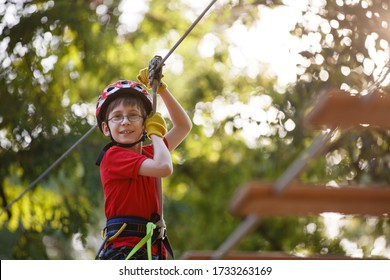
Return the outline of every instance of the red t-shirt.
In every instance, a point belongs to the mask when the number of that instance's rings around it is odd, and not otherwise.
[[[132,216],[141,217],[146,219],[150,219],[152,213],[160,213],[160,207],[156,183],[156,177],[140,176],[138,172],[142,162],[148,158],[153,158],[153,145],[147,145],[142,148],[142,154],[137,153],[128,149],[122,147],[116,146],[111,147],[105,154],[100,166],[100,172],[101,180],[103,185],[105,202],[105,214],[107,219],[119,216]],[[140,241],[139,237],[119,237],[113,240],[114,248],[125,246],[133,247]],[[157,246],[153,246],[152,253],[157,254]],[[165,138],[164,143],[167,145]],[[166,255],[165,249],[164,254]]]

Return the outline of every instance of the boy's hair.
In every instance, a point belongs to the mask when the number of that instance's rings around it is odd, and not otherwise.
[[[135,95],[123,94],[123,95],[116,98],[112,101],[111,101],[106,110],[105,115],[104,121],[107,121],[110,113],[111,112],[118,106],[122,104],[122,105],[127,106],[134,106],[139,107],[137,108],[141,110],[141,114],[145,120],[147,116],[147,114],[146,109],[143,101],[139,97]]]

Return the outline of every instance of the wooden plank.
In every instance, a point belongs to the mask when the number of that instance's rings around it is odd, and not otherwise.
[[[318,186],[300,185],[293,183],[282,193],[276,195],[272,184],[261,182],[250,182],[239,189],[233,197],[230,207],[230,211],[235,214],[241,216],[255,215],[266,216],[292,216],[315,215],[326,212],[335,212],[344,214],[379,216],[390,213],[390,187],[371,187],[353,186],[337,188]]]
[[[307,115],[305,120],[308,125],[314,128],[321,128],[325,127],[330,128],[354,128],[352,127],[362,128],[367,126],[385,128],[390,128],[390,122],[388,121],[390,118],[390,94],[381,94],[378,92],[374,92],[365,96],[357,95],[352,95],[344,91],[336,90],[322,95],[316,103],[310,113]]]
[[[325,255],[303,256],[297,256],[289,254],[282,252],[230,252],[222,258],[225,260],[303,260],[307,259],[314,260],[338,260],[353,259],[347,256],[331,255]],[[213,251],[191,251],[184,253],[180,260],[211,260],[214,253]]]
[[[279,252],[275,253],[266,254],[253,252],[230,252],[224,256],[223,259],[226,260],[250,260],[273,259],[284,259],[297,258],[297,257],[286,254],[282,252],[280,254]],[[214,252],[212,251],[189,251],[191,252],[187,252],[179,259],[184,260],[211,260]]]

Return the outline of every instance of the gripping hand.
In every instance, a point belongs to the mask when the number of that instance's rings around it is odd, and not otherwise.
[[[158,136],[162,139],[164,137],[167,131],[166,123],[164,119],[162,118],[161,114],[157,112],[157,113],[148,116],[145,122],[145,125],[148,137],[150,138],[150,135],[154,135]]]
[[[144,85],[147,89],[150,89],[151,87],[149,84],[149,79],[148,77],[149,73],[148,68],[145,68],[140,70],[138,75],[137,77],[138,81]],[[168,87],[167,86],[164,82],[161,81],[160,85],[159,85],[157,90],[157,94],[159,94]]]

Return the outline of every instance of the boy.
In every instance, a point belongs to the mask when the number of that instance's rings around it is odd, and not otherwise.
[[[192,122],[182,107],[169,91],[165,83],[161,83],[157,92],[161,97],[168,111],[173,126],[168,132],[164,120],[159,113],[151,114],[152,104],[149,93],[137,82],[123,80],[107,86],[103,91],[98,100],[96,114],[98,125],[104,135],[111,138],[111,142],[103,150],[97,162],[100,167],[100,172],[105,198],[105,213],[107,220],[107,225],[105,229],[105,241],[98,253],[97,259],[145,259],[149,258],[156,259],[167,259],[166,249],[171,249],[165,237],[165,223],[161,215],[162,211],[157,188],[156,177],[165,177],[172,174],[172,162],[170,154],[184,139],[192,128]],[[144,244],[149,234],[150,224],[158,226],[153,235],[153,245],[150,251],[146,252]],[[144,86],[148,87],[148,68],[141,70],[137,78]],[[145,146],[141,145],[147,136],[151,139],[152,144]]]

